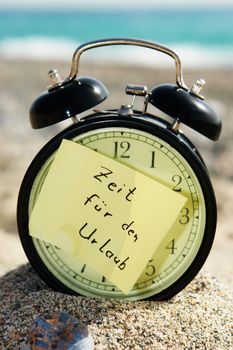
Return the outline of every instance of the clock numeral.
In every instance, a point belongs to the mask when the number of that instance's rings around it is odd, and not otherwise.
[[[150,167],[153,168],[155,168],[155,151],[151,151],[151,163]]]
[[[82,266],[81,273],[84,273],[86,268],[86,264],[85,264]],[[104,283],[106,282],[106,280],[105,276],[102,276],[101,278],[101,282]]]
[[[106,281],[106,279],[103,275],[102,277],[102,283],[105,283]]]
[[[166,249],[167,249],[171,250],[171,254],[175,254],[175,252],[177,249],[177,247],[175,245],[175,239],[172,239],[168,244],[166,247]]]
[[[181,192],[181,188],[180,185],[182,181],[182,177],[179,175],[175,175],[172,177],[172,181],[176,184],[175,185],[172,189],[172,190],[177,192]]]
[[[189,209],[187,207],[183,207],[185,208],[182,208],[181,212],[181,216],[179,220],[179,223],[183,225],[186,225],[190,220],[189,213]]]
[[[84,264],[81,270],[81,273],[84,273],[86,266],[86,264]]]
[[[123,141],[119,143],[117,140],[115,143],[114,141],[114,158],[130,158],[130,155],[128,154],[130,147],[130,143],[127,141]]]
[[[146,268],[146,272],[145,274],[149,277],[151,277],[155,274],[156,270],[155,266],[151,263],[153,263],[153,259],[150,259],[148,263]]]

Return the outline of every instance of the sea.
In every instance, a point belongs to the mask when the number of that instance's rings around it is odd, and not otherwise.
[[[159,43],[168,46],[177,52],[186,67],[233,67],[233,7],[229,8],[179,9],[145,9],[141,10],[91,9],[86,10],[82,9],[42,9],[38,10],[20,9],[0,10],[0,57],[5,59],[62,60],[66,61],[71,59],[74,51],[78,46],[86,42],[99,39],[114,38],[132,38],[143,39]],[[99,48],[87,53],[86,60],[107,61],[135,65],[151,65],[166,66],[171,58],[151,50],[132,47],[118,46],[114,47]]]

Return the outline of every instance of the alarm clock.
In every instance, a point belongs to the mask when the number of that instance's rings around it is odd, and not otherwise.
[[[32,162],[23,179],[18,198],[17,217],[19,235],[25,252],[32,266],[42,279],[54,290],[71,294],[79,294],[91,297],[116,298],[131,300],[149,299],[154,300],[166,300],[178,293],[195,277],[203,265],[210,251],[215,236],[217,214],[215,195],[205,163],[197,149],[181,130],[182,123],[211,140],[217,140],[221,131],[221,119],[205,101],[200,92],[205,82],[201,78],[189,89],[183,81],[182,65],[179,56],[170,48],[153,42],[135,39],[115,38],[88,42],[78,47],[73,56],[70,74],[65,80],[61,80],[56,70],[50,70],[49,75],[51,83],[47,91],[38,97],[33,103],[30,110],[30,121],[33,128],[42,128],[70,118],[72,124],[53,138],[41,149]],[[126,294],[99,272],[56,246],[30,234],[29,223],[30,216],[37,201],[58,149],[64,139],[84,146],[108,157],[147,176],[164,185],[169,191],[186,196],[187,200],[171,228],[166,234],[152,256],[148,258],[147,264],[130,291]],[[100,104],[108,97],[108,90],[100,81],[92,77],[78,75],[80,57],[85,51],[103,46],[113,46],[116,45],[132,45],[161,52],[173,58],[175,65],[175,84],[165,83],[154,87],[149,91],[145,85],[129,84],[125,88],[126,94],[134,96],[131,104],[124,104],[108,109],[102,109]],[[164,118],[147,112],[148,105],[152,105],[170,117]],[[134,97],[141,99],[141,110],[134,110]],[[160,217],[155,210],[154,215],[159,223]],[[143,214],[143,197],[140,209]],[[93,109],[89,114],[81,113]],[[154,203],[161,199],[154,197]],[[156,237],[155,231],[150,240]],[[85,182],[81,185],[85,187]]]

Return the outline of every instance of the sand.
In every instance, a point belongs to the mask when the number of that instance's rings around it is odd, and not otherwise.
[[[95,350],[131,349],[135,350],[198,349],[213,350],[232,349],[232,324],[233,318],[231,310],[233,299],[229,290],[225,289],[215,278],[205,274],[199,274],[185,290],[169,301],[163,302],[151,302],[147,301],[131,302],[112,300],[97,299],[78,296],[70,296],[51,291],[37,276],[28,265],[26,265],[4,276],[1,280],[0,297],[2,301],[0,324],[0,343],[1,349],[13,350],[18,349],[26,343],[29,330],[34,316],[44,315],[62,310],[67,312],[81,320],[87,326],[95,342]]]
[[[81,297],[72,297],[53,292],[44,285],[28,265],[17,269],[19,265],[27,262],[17,235],[15,212],[18,191],[23,176],[30,162],[41,147],[52,137],[70,123],[66,122],[41,130],[32,130],[29,123],[28,111],[32,102],[48,85],[46,73],[48,69],[54,67],[58,68],[63,78],[67,76],[69,71],[69,63],[17,61],[0,61],[0,74],[1,78],[0,95],[0,144],[1,148],[0,169],[1,178],[0,187],[1,210],[0,215],[0,276],[15,268],[15,270],[0,278],[0,339],[1,349],[17,349],[24,341],[33,317],[43,312],[63,309],[81,318],[88,326],[95,340],[97,349],[231,349],[230,340],[232,336],[230,325],[232,321],[233,259],[232,251],[233,247],[233,159],[232,155],[233,147],[233,107],[232,96],[233,70],[186,71],[184,76],[187,85],[191,86],[197,78],[202,77],[208,82],[203,92],[208,101],[223,118],[223,130],[220,140],[215,143],[185,127],[183,129],[200,150],[207,164],[215,190],[218,204],[218,224],[214,246],[202,270],[196,278],[184,291],[168,302],[139,302],[135,303],[98,300]],[[117,108],[122,104],[130,102],[130,97],[125,96],[124,90],[126,83],[135,83],[146,84],[150,88],[162,82],[173,82],[174,71],[162,71],[139,67],[122,67],[84,65],[81,74],[93,76],[103,81],[110,91],[110,96],[104,104],[106,108]]]

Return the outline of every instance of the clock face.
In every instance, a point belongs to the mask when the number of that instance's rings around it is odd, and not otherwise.
[[[70,291],[89,296],[115,297],[136,300],[160,294],[177,284],[198,255],[203,239],[206,226],[206,206],[203,192],[198,178],[188,161],[172,145],[159,136],[135,128],[112,126],[88,131],[71,138],[72,141],[79,143],[128,166],[137,170],[161,183],[176,192],[185,195],[188,199],[181,211],[174,224],[167,233],[165,237],[148,262],[143,272],[140,276],[129,294],[125,295],[104,276],[96,272],[77,258],[70,256],[62,250],[41,240],[30,237],[38,255],[52,275],[64,285]],[[42,165],[34,180],[30,193],[29,204],[29,216],[34,206],[56,152],[53,152]]]

